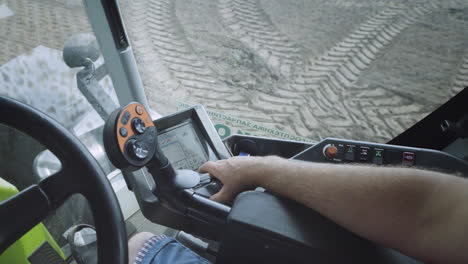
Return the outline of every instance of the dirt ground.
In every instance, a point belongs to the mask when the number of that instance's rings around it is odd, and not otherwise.
[[[214,123],[222,123],[248,133],[294,139],[291,135],[314,140],[329,136],[381,142],[386,142],[435,109],[468,84],[468,1],[438,1],[428,0],[406,1],[368,0],[364,1],[322,0],[191,0],[120,0],[120,6],[151,107],[163,114],[169,114],[188,104],[203,104],[209,111]],[[0,13],[0,45],[0,66],[40,45],[60,52],[66,40],[73,34],[92,31],[80,0],[0,0],[0,6],[7,6],[13,15],[2,17]],[[22,95],[29,94],[33,101],[49,87],[25,87],[34,91],[23,91],[19,88],[14,92]],[[81,115],[84,110],[78,106],[75,112],[69,116]],[[70,104],[81,105],[86,103],[81,100]],[[74,78],[72,73],[63,78]]]
[[[181,1],[159,0],[122,0],[124,17],[148,96],[153,106],[166,113],[171,112],[178,101],[203,104],[210,110],[314,140],[330,136],[384,142],[392,138],[435,109],[468,83],[468,1],[410,1],[391,1],[253,0]]]

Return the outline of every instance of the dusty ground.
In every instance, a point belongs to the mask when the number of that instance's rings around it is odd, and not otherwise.
[[[201,103],[210,110],[225,115],[219,121],[255,134],[274,135],[268,128],[314,140],[329,136],[384,142],[395,136],[440,105],[468,83],[468,0],[434,2],[429,0],[408,1],[278,0],[172,0],[119,0],[127,30],[131,40],[148,97],[153,108],[164,114],[176,111],[182,103]],[[0,0],[0,4],[7,5],[15,15],[0,19],[1,65],[40,45],[60,51],[66,39],[75,33],[92,31],[79,0]],[[35,92],[17,90],[22,97],[29,93],[34,100],[34,93],[46,93],[49,87],[34,87],[34,83],[26,88]],[[81,115],[83,110],[78,110],[70,116]],[[225,116],[236,118],[229,121]]]
[[[468,82],[468,1],[410,1],[396,1],[244,0],[190,1],[150,0],[122,1],[125,20],[149,98],[154,107],[166,113],[174,111],[175,101],[200,103],[212,110],[312,139],[330,136],[384,142],[395,136],[440,105]]]

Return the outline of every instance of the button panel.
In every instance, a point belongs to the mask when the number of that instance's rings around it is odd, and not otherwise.
[[[120,149],[123,154],[125,151],[125,145],[128,140],[136,136],[144,136],[147,129],[154,127],[153,123],[150,116],[143,106],[138,103],[131,103],[121,109],[117,117],[116,131],[117,141]],[[140,116],[137,112],[138,105],[144,113]],[[147,140],[151,140],[150,136]]]
[[[339,164],[355,164],[381,166],[412,167],[431,169],[436,169],[450,173],[460,173],[468,176],[468,162],[458,158],[448,153],[436,150],[395,145],[331,138],[326,138],[319,142],[314,144],[302,151],[291,157],[291,159],[310,162],[317,162]],[[324,150],[328,146],[336,146],[337,150],[336,156],[331,159],[325,155]]]
[[[335,163],[359,163],[381,165],[411,166],[415,165],[415,161],[416,151],[405,151],[405,147],[400,148],[396,146],[378,144],[374,144],[365,142],[351,141],[328,140],[321,144],[321,151],[322,161],[329,161]]]

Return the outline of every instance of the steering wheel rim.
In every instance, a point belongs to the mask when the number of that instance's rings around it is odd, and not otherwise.
[[[8,217],[0,217],[0,253],[2,252],[38,223],[43,220],[48,213],[62,205],[65,200],[73,194],[82,194],[89,202],[96,226],[98,253],[98,263],[106,263],[123,264],[128,262],[128,251],[126,239],[126,231],[123,216],[116,196],[107,178],[99,164],[80,141],[59,123],[41,111],[13,99],[0,96],[0,124],[5,124],[26,134],[38,141],[56,155],[62,164],[62,169],[57,173],[46,178],[38,183],[27,188],[9,199],[0,202],[0,216],[8,214]]]

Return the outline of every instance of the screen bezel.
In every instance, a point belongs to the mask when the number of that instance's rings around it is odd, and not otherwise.
[[[226,159],[232,156],[232,155],[224,144],[219,136],[203,106],[199,105],[194,106],[171,115],[165,116],[153,121],[158,131],[158,134],[164,134],[172,130],[191,122],[195,132],[198,137],[208,143],[208,145],[214,153],[218,159]]]

